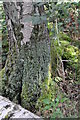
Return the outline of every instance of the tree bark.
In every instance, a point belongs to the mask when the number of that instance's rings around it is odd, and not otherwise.
[[[40,10],[39,7],[34,7],[32,2],[25,2],[24,1],[22,2],[4,2],[4,8],[6,16],[6,20],[7,24],[9,39],[9,51],[5,67],[5,72],[3,82],[3,90],[2,94],[7,97],[11,100],[17,102],[26,108],[29,109],[35,106],[36,102],[39,97],[41,92],[41,88],[40,87],[42,83],[48,76],[48,67],[50,60],[50,42],[48,38],[48,35],[46,25],[42,22],[39,24],[33,25],[32,22],[32,18],[33,13],[39,13],[39,15],[43,14],[43,8],[42,6],[41,9],[42,11],[38,11]]]

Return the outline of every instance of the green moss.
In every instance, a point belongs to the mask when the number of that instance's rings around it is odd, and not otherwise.
[[[5,69],[4,67],[0,72],[0,94],[2,90],[2,80],[4,75]]]
[[[78,83],[80,83],[80,74],[79,76],[80,70],[80,65],[79,67],[80,61],[79,57],[80,55],[80,51],[78,43],[80,41],[75,40],[75,41],[70,39],[66,34],[59,34],[62,36],[59,36],[60,45],[59,45],[57,40],[52,40],[51,43],[51,71],[52,77],[56,80],[57,75],[58,77],[58,73],[57,69],[59,69],[60,64],[59,60],[60,62],[60,59],[65,60],[68,62],[63,62],[64,68],[64,70],[68,72],[69,70],[68,76],[67,74],[67,79],[73,79],[73,71],[75,71],[75,80],[76,78],[75,82]]]
[[[36,109],[41,110],[39,111],[44,111],[45,104],[44,103],[45,100],[53,101],[54,100],[56,95],[58,91],[58,87],[56,83],[55,83],[51,77],[51,73],[50,69],[51,69],[49,66],[49,74],[48,72],[49,76],[49,77],[45,79],[43,83],[42,83],[40,87],[41,87],[41,92],[40,96],[37,101],[36,104]]]
[[[3,88],[2,92],[2,96],[3,95],[7,97],[9,97],[9,99],[17,103],[19,102],[21,90],[20,91],[21,87],[22,74],[23,68],[23,64],[19,57],[13,48],[13,53],[14,54],[11,53],[12,51],[10,52],[9,52],[7,61],[6,62],[6,68],[5,73],[2,84],[2,90]]]
[[[22,89],[21,98],[21,105],[25,108],[31,110],[33,108],[34,110],[36,102],[39,96],[39,94],[40,90],[36,87],[39,87],[35,84],[33,84],[25,82],[23,85]]]
[[[28,105],[27,106],[29,109],[29,105],[28,101],[29,103],[28,92],[28,85],[25,83],[24,82],[22,89],[21,98],[22,100],[21,104],[25,109],[26,107],[26,102]]]
[[[4,78],[3,89],[3,96],[4,94],[7,98],[8,96],[10,100],[15,101],[21,102],[22,106],[23,106],[28,109],[31,108],[33,108],[35,106],[36,102],[39,97],[41,89],[40,88],[40,82],[44,80],[47,75],[48,71],[48,65],[50,61],[50,49],[48,40],[45,32],[45,35],[43,35],[43,28],[42,30],[40,27],[40,31],[37,31],[38,28],[36,28],[36,32],[34,27],[34,30],[31,32],[35,34],[34,39],[31,38],[29,43],[28,41],[25,45],[24,44],[21,48],[20,45],[21,41],[19,40],[23,39],[24,36],[20,33],[20,29],[22,28],[17,28],[20,26],[18,25],[17,27],[15,23],[12,23],[15,36],[18,44],[19,52],[17,55],[15,44],[17,43],[15,43],[9,52],[8,58],[6,64],[6,70]],[[41,37],[41,33],[42,33],[42,35],[43,37]],[[39,34],[37,33],[40,32],[42,32]],[[22,36],[19,36],[20,35]]]
[[[5,70],[5,68],[3,68],[0,72],[0,78],[2,78],[4,74]]]
[[[75,47],[71,39],[65,34],[60,34],[60,39],[59,37],[60,41],[60,45],[58,45],[58,41],[56,40],[52,40],[51,43],[51,65],[53,65],[55,70],[57,63],[57,59],[58,57],[62,58],[66,60],[70,60],[74,63],[71,64],[75,63],[74,64],[78,62],[78,58],[80,51],[77,45]]]
[[[73,40],[66,34],[60,33],[59,35],[60,41],[63,40],[65,40],[71,42]]]

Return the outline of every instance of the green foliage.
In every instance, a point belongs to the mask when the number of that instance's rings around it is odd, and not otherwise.
[[[51,75],[49,70],[49,78],[46,78],[43,83],[42,83],[40,87],[41,89],[41,93],[40,97],[37,102],[36,107],[36,108],[41,110],[42,112],[43,110],[43,106],[44,108],[46,102],[46,104],[50,104],[49,103],[53,98],[54,100],[55,94],[56,96],[57,86],[56,88],[57,84],[51,79]]]
[[[70,45],[68,45],[67,48],[64,49],[64,53],[63,57],[67,59],[72,61],[73,63],[77,63],[78,61],[79,49],[77,47]]]
[[[67,34],[60,32],[59,37],[60,41],[71,42],[72,40]]]
[[[50,71],[51,73],[51,77],[53,74],[54,78],[53,76],[54,79],[51,78],[50,82],[49,82],[51,86],[49,86],[47,87],[47,82],[48,84],[49,79],[45,80],[45,83],[42,84],[43,87],[42,88],[43,91],[39,99],[38,100],[37,106],[39,106],[40,104],[39,110],[42,111],[43,117],[46,111],[48,111],[49,116],[47,117],[56,118],[60,118],[64,117],[62,110],[63,109],[58,107],[61,103],[63,104],[64,102],[67,106],[67,109],[70,109],[68,108],[71,101],[63,95],[59,95],[62,94],[59,90],[60,89],[57,85],[61,80],[62,82],[62,78],[60,77],[56,74],[57,70],[58,57],[59,57],[63,60],[68,60],[68,63],[66,63],[66,67],[65,69],[69,68],[68,67],[72,69],[70,70],[74,70],[75,69],[77,74],[76,74],[78,78],[78,82],[77,80],[73,81],[79,84],[80,82],[80,77],[79,73],[80,67],[78,67],[79,65],[79,60],[80,62],[79,57],[80,51],[78,47],[78,46],[73,44],[73,40],[68,36],[65,34],[60,33],[59,35],[59,39],[60,45],[58,44],[58,40],[54,40],[54,38],[51,42],[51,67]],[[73,72],[69,71],[66,72],[69,72],[69,76],[72,80],[73,78]],[[71,112],[67,115],[71,117],[72,115],[71,111],[68,112]],[[50,24],[49,24],[48,28],[53,26]],[[71,103],[72,105],[75,103]],[[48,87],[50,88],[48,89],[47,89]],[[77,112],[75,115],[76,116]],[[52,94],[53,93],[55,94]],[[75,108],[75,105],[74,106]]]
[[[59,33],[60,31],[68,33],[68,35],[74,39],[75,39],[75,35],[76,36],[78,40],[80,28],[80,16],[79,18],[80,14],[79,16],[80,12],[79,7],[80,2],[76,3],[75,2],[73,3],[68,2],[66,3],[58,4],[58,3],[56,4],[52,2],[47,5],[45,6],[47,7],[46,10],[46,15],[48,19],[47,18],[48,22],[48,27],[50,34],[50,36],[54,36],[54,38],[57,34],[56,25],[56,19],[57,21],[57,28]],[[53,27],[50,28],[49,25],[50,23]]]
[[[67,63],[73,67],[76,67],[75,69],[77,69],[77,63],[78,61],[79,63],[78,57],[80,53],[80,51],[78,47],[76,45],[75,47],[72,41],[67,35],[63,34],[59,35],[61,36],[59,40],[60,40],[60,45],[59,45],[57,40],[52,40],[51,45],[51,63],[54,67],[54,70],[56,68],[57,64],[57,58],[59,57],[64,60],[68,60],[69,62]]]
[[[62,67],[66,66],[64,72],[68,69],[69,80],[71,79],[72,81],[73,77],[73,70],[76,70],[77,80],[77,81],[78,82],[74,81],[79,84],[80,80],[80,64],[79,66],[80,58],[80,43],[79,41],[75,41],[71,38],[72,36],[73,35],[78,33],[79,34],[79,23],[80,25],[79,16],[79,10],[76,15],[75,11],[75,7],[79,6],[80,2],[79,4],[72,3],[74,4],[68,3],[63,4],[49,3],[50,4],[43,3],[39,3],[35,6],[39,8],[44,5],[45,7],[45,15],[43,11],[40,16],[40,13],[35,13],[32,19],[33,25],[37,25],[46,22],[49,32],[49,34],[51,42],[51,60],[49,72],[49,77],[44,80],[40,85],[36,82],[37,80],[37,74],[36,76],[37,70],[38,72],[37,67],[41,67],[39,64],[37,65],[37,61],[35,60],[35,55],[35,51],[38,53],[36,54],[40,54],[38,52],[42,53],[46,50],[47,52],[47,48],[45,48],[44,40],[41,37],[41,40],[43,40],[42,48],[41,46],[40,51],[37,50],[39,47],[35,47],[37,48],[35,50],[31,49],[31,52],[27,50],[26,56],[25,60],[27,61],[25,63],[21,63],[20,59],[24,58],[18,58],[18,61],[16,61],[17,54],[16,56],[14,52],[12,60],[9,55],[9,59],[7,63],[8,66],[6,72],[6,76],[4,80],[4,90],[6,95],[9,96],[11,100],[20,100],[22,106],[29,109],[35,106],[36,103],[36,109],[40,111],[43,116],[44,116],[45,112],[48,112],[49,115],[46,117],[56,118],[60,118],[64,117],[63,112],[60,106],[65,103],[69,108],[68,103],[69,99],[61,93],[60,89],[58,85],[63,79],[62,77],[57,74],[58,70],[56,69],[62,70],[58,68],[61,67],[60,60],[66,60],[69,62],[62,65],[64,66]],[[6,60],[8,49],[7,32],[6,25],[5,21],[2,22],[3,28],[4,29],[0,32],[4,32],[2,37],[3,41],[3,62],[5,63]],[[18,31],[14,30],[16,37],[20,31],[19,31]],[[77,22],[71,18],[77,18],[78,24],[75,23]],[[34,74],[35,72],[35,75],[33,79],[31,74]],[[26,73],[30,74],[29,75],[27,79]],[[68,34],[64,34],[63,31],[66,32],[66,30]],[[20,35],[20,40],[24,37]],[[5,20],[5,16],[3,12],[3,17]],[[40,44],[37,44],[34,46],[40,46]],[[40,97],[38,96],[40,91],[41,92]],[[44,58],[46,59],[49,57],[47,56]],[[43,57],[39,59],[43,60]],[[72,102],[71,105],[75,105]],[[27,72],[25,72],[29,70],[31,71]],[[19,25],[20,28],[18,28],[20,30],[21,28]],[[37,32],[35,31],[38,35],[38,31]],[[38,85],[40,86],[38,88],[37,84]],[[17,28],[17,24],[16,27],[13,28]],[[24,53],[20,53],[21,55]],[[34,56],[34,60],[32,54]],[[42,31],[41,33],[40,34],[42,35]],[[37,38],[37,36],[34,37]],[[45,53],[48,54],[48,52]],[[31,61],[30,59],[32,57]],[[23,81],[27,80],[26,81],[26,82]],[[72,14],[75,13],[74,15]],[[31,55],[31,56],[27,56],[30,55]],[[57,66],[60,65],[59,67]],[[34,85],[33,83],[34,80]]]
[[[51,118],[57,118],[55,117],[60,118],[64,117],[63,116],[62,112],[58,106],[60,103],[60,98],[58,97],[53,100],[55,101],[53,101],[46,100],[48,101],[49,101],[47,105],[47,103],[45,98],[44,101],[43,101],[45,105],[45,106],[44,110],[48,110],[52,109],[53,112]],[[65,101],[66,99],[65,100],[63,99],[61,100]]]
[[[42,90],[41,88],[42,91],[40,97],[37,102],[36,107],[37,110],[40,111],[43,116],[47,117],[52,118],[63,118],[63,114],[59,106],[70,99],[67,98],[63,95],[61,93],[58,86],[57,85],[53,80],[48,78],[48,79],[45,80],[41,86]],[[48,112],[48,115],[46,116],[45,115],[46,112]]]

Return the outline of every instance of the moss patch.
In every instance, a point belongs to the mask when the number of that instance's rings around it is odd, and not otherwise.
[[[2,80],[4,75],[5,69],[4,67],[0,72],[0,93],[1,95],[2,87]]]

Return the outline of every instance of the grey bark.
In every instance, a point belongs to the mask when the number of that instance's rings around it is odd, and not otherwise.
[[[0,96],[0,120],[7,119],[15,119],[17,118],[21,119],[19,118],[24,119],[25,118],[27,120],[31,118],[34,120],[36,119],[40,119],[43,120],[41,118],[27,110],[26,110],[19,105],[16,104],[8,100],[7,98]]]
[[[7,97],[11,100],[17,102],[26,108],[31,108],[35,106],[36,102],[40,95],[41,91],[41,87],[40,87],[42,83],[48,76],[48,67],[50,60],[50,42],[48,38],[48,34],[47,32],[46,25],[42,22],[39,24],[33,25],[31,20],[34,12],[39,12],[40,15],[43,14],[43,7],[41,7],[42,11],[41,13],[39,10],[39,9],[35,11],[32,2],[26,2],[22,1],[24,2],[4,2],[4,8],[6,16],[6,20],[8,29],[9,39],[9,52],[8,57],[6,62],[5,71],[3,82],[3,87],[2,94]]]

